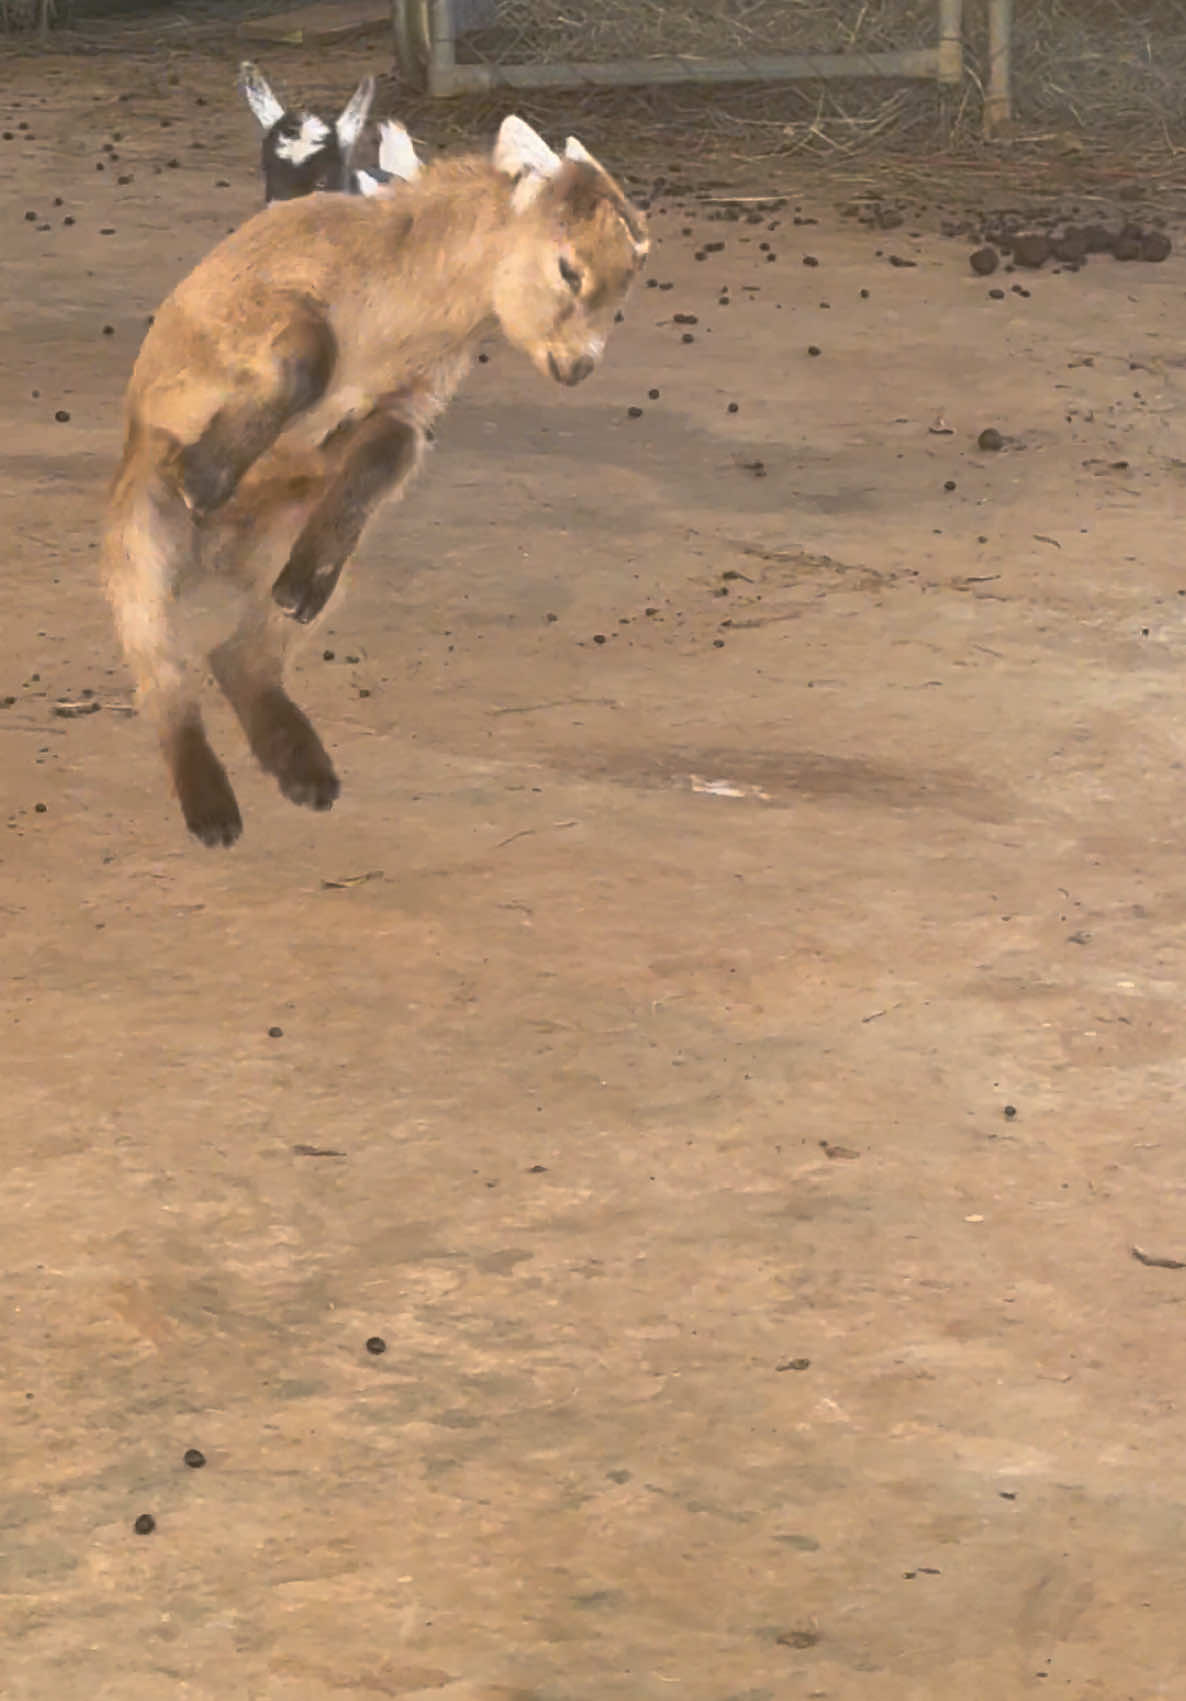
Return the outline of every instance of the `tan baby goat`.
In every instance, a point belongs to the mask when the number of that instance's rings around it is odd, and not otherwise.
[[[337,774],[311,723],[284,690],[284,660],[294,633],[322,612],[376,505],[400,492],[421,460],[426,434],[470,367],[480,338],[496,327],[547,376],[572,386],[591,373],[648,245],[644,219],[612,178],[571,138],[560,158],[521,119],[505,120],[492,153],[434,163],[397,194],[365,198],[320,194],[271,206],[223,241],[167,298],[143,342],[126,397],[126,441],[110,498],[103,552],[105,583],[142,707],[154,720],[187,827],[207,845],[231,845],[243,828],[233,789],[202,725],[200,692],[207,661],[196,649],[186,616],[186,590],[214,577],[237,587],[244,603],[237,627],[207,658],[260,763],[293,802],[328,810],[339,793]]]

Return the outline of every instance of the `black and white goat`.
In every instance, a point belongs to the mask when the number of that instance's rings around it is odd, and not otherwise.
[[[368,117],[374,91],[374,78],[368,77],[362,81],[332,125],[315,113],[285,107],[256,65],[245,60],[239,69],[239,87],[264,133],[261,155],[267,202],[290,200],[323,190],[374,196],[393,180],[412,181],[419,173],[421,165],[404,127],[386,120],[379,124],[378,166],[354,170],[351,159]]]

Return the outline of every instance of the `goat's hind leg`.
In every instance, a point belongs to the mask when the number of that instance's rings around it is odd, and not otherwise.
[[[414,473],[422,457],[424,438],[421,429],[379,408],[360,420],[340,424],[324,446],[335,458],[337,468],[320,500],[294,544],[288,560],[272,587],[272,596],[281,609],[303,625],[309,623],[325,608],[377,502],[396,493]]]
[[[217,410],[196,441],[179,449],[176,461],[176,478],[185,502],[198,517],[215,512],[230,499],[245,473],[296,416],[320,400],[329,385],[337,352],[332,330],[314,310],[303,306],[288,324],[268,340],[260,362],[242,378],[237,392]]]
[[[210,654],[213,673],[241,723],[253,753],[262,769],[275,778],[283,794],[295,803],[321,811],[331,808],[341,789],[333,764],[309,719],[283,688],[284,657],[296,632],[292,624],[269,599],[252,603],[236,631]]]

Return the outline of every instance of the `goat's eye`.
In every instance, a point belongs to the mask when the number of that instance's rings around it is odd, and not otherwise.
[[[559,271],[562,279],[574,294],[579,294],[583,280],[581,272],[566,259],[562,257],[559,261]]]

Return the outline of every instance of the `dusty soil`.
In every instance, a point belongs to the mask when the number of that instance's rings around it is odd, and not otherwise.
[[[240,847],[215,854],[187,841],[119,661],[93,569],[103,489],[117,451],[119,400],[147,315],[176,279],[259,199],[252,121],[234,96],[234,42],[175,82],[142,60],[17,59],[4,89],[2,503],[6,594],[0,725],[4,1003],[2,1689],[9,1701],[320,1701],[353,1695],[471,1701],[992,1701],[1035,1693],[1123,1701],[1182,1695],[1186,1574],[1181,1392],[1185,1271],[1134,1258],[1185,1259],[1183,751],[1183,260],[1025,277],[1031,295],[992,300],[957,241],[863,230],[820,199],[816,226],[715,224],[692,195],[657,201],[653,268],[595,381],[569,395],[496,347],[447,418],[428,477],[375,527],[295,680],[344,776],[342,803],[324,819],[287,806],[211,704],[248,822]]]

